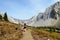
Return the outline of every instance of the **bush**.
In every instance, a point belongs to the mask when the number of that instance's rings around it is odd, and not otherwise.
[[[2,20],[2,15],[0,15],[0,20]]]

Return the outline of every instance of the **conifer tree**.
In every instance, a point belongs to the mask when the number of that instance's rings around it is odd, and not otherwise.
[[[0,20],[2,20],[2,15],[0,15]]]
[[[5,12],[4,16],[4,20],[7,21],[8,21],[7,13]]]

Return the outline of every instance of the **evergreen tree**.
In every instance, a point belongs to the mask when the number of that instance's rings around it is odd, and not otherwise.
[[[2,15],[0,15],[0,20],[2,20]]]
[[[8,21],[7,13],[5,12],[4,16],[4,20],[7,21]]]

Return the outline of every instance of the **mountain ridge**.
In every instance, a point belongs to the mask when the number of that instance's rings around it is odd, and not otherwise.
[[[8,18],[9,21],[17,24],[20,23],[22,24],[25,23],[29,26],[33,26],[37,27],[44,26],[54,26],[60,24],[60,20],[59,22],[60,18],[60,2],[56,2],[56,3],[47,8],[46,8],[45,12],[42,13],[38,13],[38,15],[34,16],[31,18],[27,20],[22,20],[16,19],[12,17],[11,17],[8,15],[7,14]],[[2,15],[3,17],[3,14]]]
[[[40,13],[36,16],[31,19],[29,19],[31,20],[27,22],[27,24],[27,25],[32,26],[37,26],[35,27],[40,26],[55,26],[55,25],[59,19],[60,17],[59,18],[60,14],[60,2],[56,2],[56,3],[47,8],[46,8],[45,12],[40,15]],[[30,21],[30,24],[28,24],[29,23]],[[59,11],[59,12],[58,13],[58,11]],[[32,21],[33,22],[31,22],[31,21]]]

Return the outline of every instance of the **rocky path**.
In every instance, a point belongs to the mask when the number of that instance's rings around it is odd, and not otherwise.
[[[31,30],[29,29],[24,32],[23,33],[23,38],[20,39],[22,40],[34,40],[31,34]]]

